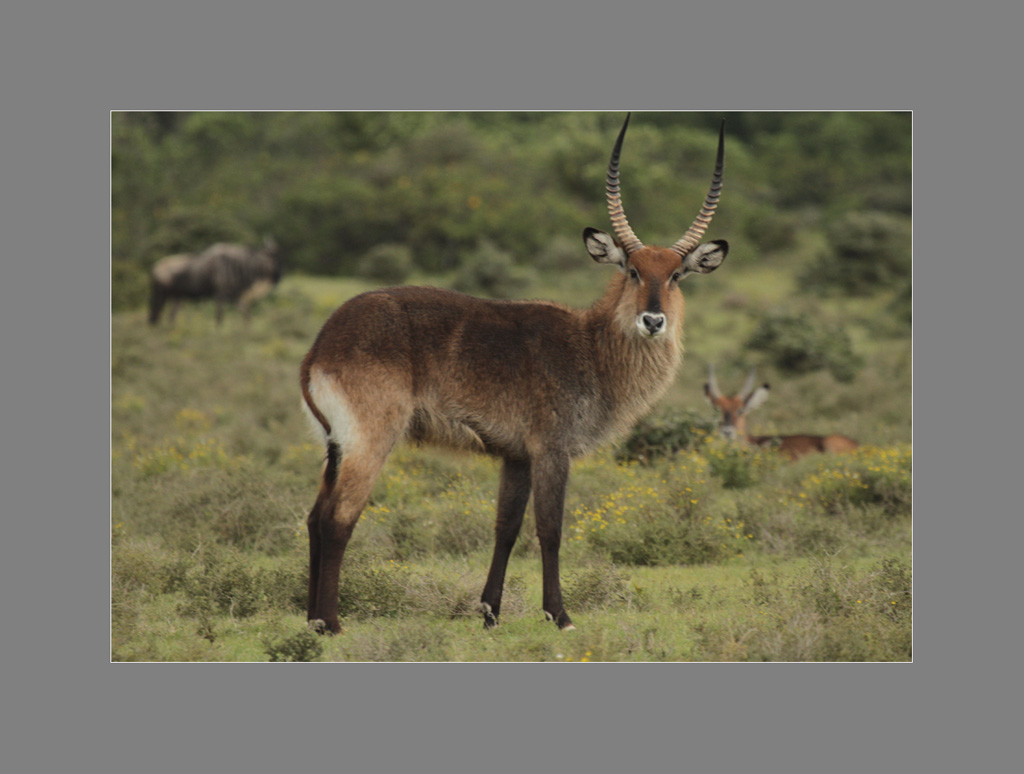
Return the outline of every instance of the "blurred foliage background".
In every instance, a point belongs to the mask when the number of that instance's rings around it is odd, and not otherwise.
[[[411,273],[462,272],[457,286],[494,295],[515,295],[529,285],[532,272],[557,273],[586,264],[578,236],[586,225],[608,230],[603,190],[606,165],[623,113],[430,113],[129,112],[112,114],[112,293],[115,310],[144,303],[146,269],[164,254],[199,251],[215,241],[255,242],[270,233],[280,242],[287,272],[405,281]],[[729,238],[731,263],[764,260],[797,248],[801,231],[813,230],[822,236],[800,284],[808,292],[870,293],[877,285],[905,285],[910,296],[911,120],[910,113],[702,113],[654,112],[634,115],[623,153],[623,200],[632,225],[645,244],[672,244],[692,222],[710,180],[719,120],[727,119],[725,193],[709,237]]]
[[[610,275],[588,259],[580,235],[587,225],[610,231],[604,193],[607,160],[625,113],[435,112],[360,113],[134,112],[112,114],[112,311],[142,321],[149,266],[167,254],[200,251],[217,240],[257,244],[268,234],[279,243],[286,277],[271,303],[295,313],[304,347],[331,310],[352,294],[385,284],[429,284],[497,298],[544,298],[581,307],[599,297]],[[633,115],[622,158],[622,197],[631,224],[645,244],[672,244],[691,225],[710,183],[720,121],[726,119],[725,193],[706,238],[727,238],[731,248],[724,271],[685,282],[688,365],[663,403],[666,410],[702,411],[705,364],[715,362],[725,383],[741,382],[750,366],[779,388],[757,425],[796,432],[841,431],[880,441],[909,440],[911,424],[912,114],[885,112],[642,112]]]

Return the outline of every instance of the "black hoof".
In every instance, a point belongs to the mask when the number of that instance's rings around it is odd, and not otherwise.
[[[544,613],[546,620],[550,621],[554,621],[560,630],[565,631],[575,630],[575,627],[564,610],[557,616],[552,615],[551,613],[545,610]]]

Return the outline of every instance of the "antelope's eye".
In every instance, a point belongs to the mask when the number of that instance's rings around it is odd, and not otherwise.
[[[639,275],[636,269],[631,267],[629,270],[629,275],[631,279],[635,280],[639,280]]]
[[[676,271],[678,272],[674,272],[672,276],[670,281],[673,283],[677,283],[681,278],[681,272]]]

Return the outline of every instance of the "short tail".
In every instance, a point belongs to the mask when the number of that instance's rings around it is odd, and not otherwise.
[[[312,349],[304,360],[300,369],[300,385],[304,403],[310,414],[322,428],[325,439],[329,438],[331,433],[331,426],[327,419],[315,404],[309,389],[310,381],[310,370]]]

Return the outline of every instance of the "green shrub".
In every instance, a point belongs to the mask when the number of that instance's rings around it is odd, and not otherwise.
[[[441,510],[434,519],[433,551],[459,556],[463,556],[479,549],[489,549],[494,543],[495,515],[491,510],[471,512],[464,506],[466,501],[453,499],[450,506]]]
[[[559,273],[587,267],[590,261],[584,248],[582,240],[558,234],[545,242],[538,252],[534,263],[540,271]]]
[[[642,419],[633,429],[624,441],[616,448],[615,457],[620,462],[636,461],[642,464],[649,464],[655,460],[686,450],[691,450],[704,441],[715,430],[716,420],[696,411],[679,411],[674,413]]]
[[[761,481],[764,471],[770,468],[774,458],[771,451],[727,440],[718,436],[709,436],[701,451],[708,461],[710,473],[720,479],[724,489],[741,489],[753,486]]]
[[[187,600],[181,608],[184,615],[194,615],[201,611],[217,612],[243,618],[251,616],[265,606],[265,595],[261,574],[252,564],[246,555],[234,549],[214,544],[203,545],[199,550],[196,563],[185,574],[182,590]]]
[[[512,255],[485,239],[478,243],[477,248],[465,256],[453,282],[453,288],[462,292],[485,295],[494,298],[514,298],[522,295],[535,279],[535,272],[531,269],[515,265]]]
[[[812,291],[835,290],[856,295],[864,295],[882,287],[889,287],[910,279],[912,270],[911,247],[911,227],[909,218],[881,212],[867,211],[851,211],[837,218],[826,226],[827,248],[799,279],[801,288]]]
[[[411,613],[426,613],[443,619],[472,618],[480,616],[480,595],[484,584],[483,569],[467,571],[464,565],[452,566],[447,563],[439,569],[412,575],[406,588],[406,602]],[[521,615],[526,609],[526,583],[522,576],[515,574],[506,575],[502,600],[501,615],[503,619]]]
[[[563,580],[563,590],[564,602],[567,609],[584,611],[617,607],[643,607],[647,603],[642,591],[631,584],[629,576],[610,562],[597,560],[580,569],[567,572]]]
[[[393,617],[406,613],[409,607],[406,597],[410,574],[408,566],[391,560],[385,561],[361,555],[357,557],[347,557],[342,566],[339,582],[339,616],[356,618]]]
[[[178,606],[178,614],[195,620],[198,635],[213,643],[217,635],[217,619],[224,615],[241,618],[249,617],[265,606],[263,591],[258,572],[254,570],[241,553],[231,548],[210,544],[199,547],[195,555],[195,562],[185,573],[181,591],[185,598]]]
[[[704,564],[717,562],[737,555],[743,548],[743,524],[728,517],[712,516],[703,505],[687,499],[676,509],[652,509],[638,512],[623,523],[609,521],[604,529],[599,525],[585,534],[587,542],[614,563],[621,564],[656,566],[675,564]]]
[[[854,352],[848,334],[840,327],[813,321],[804,313],[790,314],[783,312],[777,312],[764,317],[746,343],[748,348],[768,354],[776,367],[783,372],[798,374],[827,368],[837,381],[851,382],[864,363],[864,359]]]
[[[912,507],[912,451],[908,445],[887,447],[862,447],[851,454],[822,457],[818,462],[817,469],[800,482],[800,496],[805,497],[812,508],[832,515],[844,513],[852,507],[879,506],[889,515],[909,515]]]
[[[357,269],[358,275],[371,279],[388,283],[399,284],[405,281],[413,270],[413,259],[412,252],[407,245],[395,243],[384,243],[376,246],[366,253],[359,263]]]
[[[322,654],[324,648],[323,637],[307,630],[303,630],[276,639],[268,638],[264,640],[264,652],[268,654],[270,662],[307,662],[316,661]]]
[[[762,206],[754,208],[747,216],[743,227],[746,235],[756,247],[760,253],[779,252],[793,248],[797,229],[794,217],[784,213],[775,207]]]
[[[268,608],[294,613],[305,613],[307,601],[308,579],[308,559],[305,540],[289,556],[277,562],[271,567],[258,569],[257,576],[262,593],[262,597]]]
[[[257,550],[272,554],[284,553],[293,543],[296,526],[295,513],[289,513],[288,492],[293,486],[283,487],[284,482],[268,483],[276,471],[259,475],[255,460],[219,454],[223,447],[203,440],[192,444],[186,434],[184,442],[139,454],[134,461],[133,470],[142,472],[148,482],[148,502],[134,505],[142,510],[136,518],[158,528],[164,540],[173,547],[187,549],[201,539],[243,549]]]

